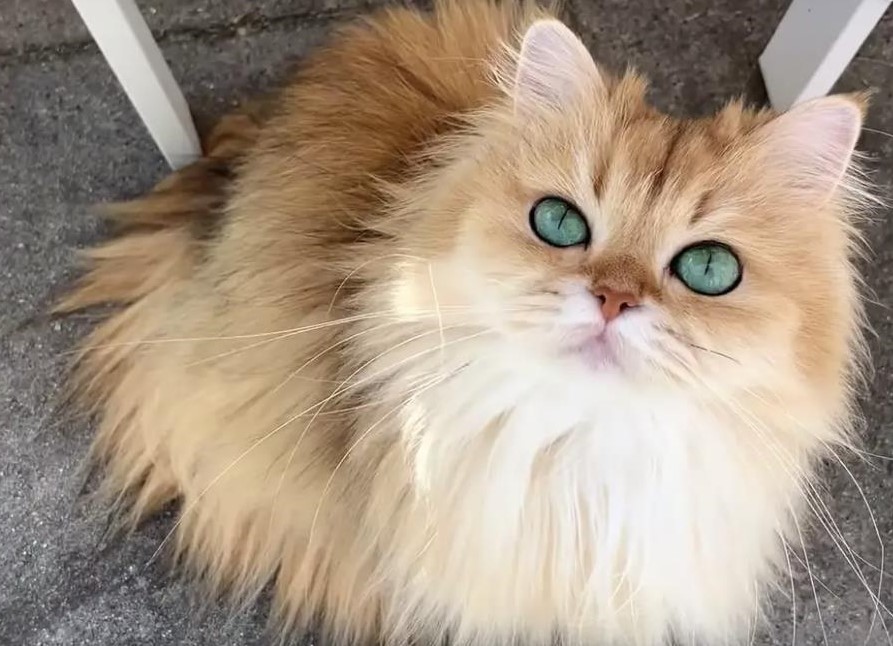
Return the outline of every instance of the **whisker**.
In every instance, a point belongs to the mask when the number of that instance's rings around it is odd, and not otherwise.
[[[793,509],[789,506],[789,511],[797,532],[803,551],[804,562],[814,599],[822,636],[824,646],[828,646],[828,642],[826,630],[824,625],[822,613],[818,595],[816,589],[815,580],[810,563],[806,546],[800,526]]]
[[[791,646],[796,646],[797,622],[796,597],[796,587],[794,581],[793,571],[790,556],[790,549],[787,542],[782,535],[780,537],[782,542],[785,559],[787,564],[789,575],[791,598]]]
[[[877,597],[879,599],[883,589],[885,554],[885,546],[877,522],[876,517],[863,489],[848,466],[844,462],[833,448],[825,443],[825,447],[844,470],[852,481],[858,492],[868,513],[873,526],[878,543],[880,552],[878,571],[879,571]],[[878,615],[876,607],[876,612],[872,619],[871,625],[869,628],[869,636],[875,619]],[[891,637],[888,632],[888,639]],[[882,623],[885,621],[881,618]]]
[[[147,345],[160,345],[178,343],[191,343],[255,339],[280,335],[290,336],[351,323],[392,316],[401,321],[411,322],[417,317],[434,314],[433,310],[401,310],[393,309],[376,312],[353,315],[300,327],[288,328],[274,331],[232,335],[197,337],[160,338],[137,341],[126,341],[82,347],[74,350],[61,353],[60,356],[75,354],[85,354],[90,351]],[[441,309],[451,312],[456,311],[462,312],[470,310],[472,306],[459,306],[445,306]],[[509,313],[514,310],[504,310]]]
[[[878,591],[875,593],[870,587],[867,579],[856,561],[868,562],[862,557],[849,545],[827,506],[824,502],[815,486],[807,480],[804,484],[808,488],[804,491],[807,503],[861,583],[874,603],[874,611],[866,640],[869,639],[876,620],[880,619],[889,643],[893,644],[893,640],[883,617],[880,613],[881,609],[893,616],[891,612],[883,603],[880,598],[883,585],[885,547],[872,509],[861,487],[855,477],[833,448],[826,442],[821,442],[825,448],[845,470],[853,482],[862,498],[874,527],[881,554],[879,568],[875,568],[879,573]],[[793,423],[800,425],[798,421],[789,417]]]
[[[408,254],[394,253],[378,257],[365,261],[349,272],[336,289],[329,304],[327,312],[331,313],[332,310],[339,294],[349,280],[363,268],[374,262],[377,262],[389,258],[405,258],[415,260],[422,262],[426,262],[426,260],[420,257]]]
[[[836,599],[841,599],[840,595],[832,590],[818,575],[814,575],[815,582],[826,592]],[[791,556],[792,555],[797,562],[805,568],[806,568],[806,564],[803,559],[796,552],[792,552]]]
[[[852,60],[857,61],[862,61],[880,65],[888,67],[893,67],[893,63],[880,59],[864,56],[857,56]]]
[[[392,323],[387,323],[378,325],[360,331],[340,340],[315,354],[293,371],[279,384],[268,393],[268,396],[272,396],[286,385],[302,371],[314,362],[329,352],[341,346],[349,343],[362,335],[380,330],[390,325]],[[332,379],[332,383],[338,383],[338,381]]]
[[[893,456],[882,455],[875,453],[856,447],[847,446],[847,449],[862,456],[866,456],[870,458],[873,458],[886,461],[893,461]]]
[[[428,262],[428,271],[431,288],[435,306],[440,334],[441,352],[441,362],[443,359],[443,348],[445,341],[442,315],[435,285],[432,265]]]
[[[773,451],[781,467],[791,476],[787,469],[788,465],[793,466],[800,476],[794,480],[801,485],[805,501],[827,533],[832,542],[841,554],[869,595],[874,605],[875,613],[873,612],[872,627],[876,618],[880,616],[881,623],[890,641],[890,635],[883,617],[879,615],[880,608],[892,616],[891,612],[882,602],[879,594],[874,591],[869,584],[867,579],[856,562],[857,554],[849,545],[815,487],[808,477],[804,476],[800,470],[790,459],[777,452],[776,448],[784,451],[783,447],[772,441],[770,436],[762,432],[761,427],[753,418],[730,401],[726,400],[714,392],[720,401],[731,408],[735,409],[740,419],[746,423]],[[705,382],[704,387],[713,390]],[[749,394],[756,396],[753,392]]]
[[[893,138],[893,133],[889,133],[882,130],[871,128],[863,125],[863,130],[888,137]]]
[[[300,417],[309,413],[324,405],[330,399],[328,398],[310,406],[299,413],[292,416],[261,437],[254,441],[251,445],[235,458],[231,464],[221,471],[180,514],[176,522],[147,562],[147,566],[153,563],[186,517],[216,484],[258,446]],[[341,389],[341,393],[360,386],[364,383],[376,378],[400,365],[414,360],[432,349],[411,356],[368,376]],[[434,330],[410,339],[389,349],[388,352],[436,331]],[[484,331],[454,340],[451,344],[477,337],[490,331]]]
[[[729,355],[715,350],[710,349],[694,343],[688,341],[684,341],[686,344],[695,349],[702,351],[724,358],[733,362],[740,365],[740,361]]]
[[[294,335],[290,333],[285,333],[271,338],[266,338],[241,347],[229,350],[222,353],[207,357],[185,364],[186,368],[194,367],[219,360],[245,352],[249,350],[285,339]]]
[[[688,338],[689,337],[669,327],[663,327],[662,329],[673,339],[693,349],[718,356],[740,365],[740,361],[730,355],[695,343]]]
[[[274,497],[274,502],[278,497],[288,470],[295,457],[300,446],[313,423],[328,403],[348,389],[344,386],[355,376],[367,367],[386,354],[395,350],[407,344],[433,333],[429,331],[406,340],[382,352],[365,362],[353,371],[321,404],[309,421],[290,452]],[[437,348],[426,350],[411,356],[409,359],[417,358]],[[470,335],[470,337],[462,337],[458,340],[451,343],[464,340],[468,338],[472,338],[477,335]],[[457,326],[451,326],[446,329],[449,329]]]
[[[833,517],[829,509],[822,499],[814,484],[806,478],[799,483],[804,487],[803,492],[805,501],[836,547],[852,570],[871,598],[877,612],[879,607],[890,613],[880,600],[880,598],[870,587],[867,579],[854,560],[858,557],[862,560],[848,543]],[[751,425],[752,429],[766,441],[771,443],[771,439],[761,433],[757,427]]]
[[[190,343],[254,339],[306,332],[382,316],[393,315],[396,311],[389,310],[370,314],[361,314],[299,327],[282,329],[277,331],[230,335],[199,337],[158,338],[139,341],[127,341],[83,347],[64,354],[71,354],[84,353],[96,350],[147,345],[160,345],[178,343]]]
[[[447,57],[433,57],[429,60],[444,62],[470,62],[490,65],[492,61],[488,59],[477,57],[451,56]]]
[[[356,375],[379,358],[394,350],[431,333],[425,332],[396,345],[368,360],[357,368],[324,400],[308,422],[292,448],[289,454],[278,483],[274,497],[274,503],[271,507],[270,525],[273,521],[272,510],[284,484],[284,480],[301,444],[308,433],[311,426],[329,402],[346,390],[345,385]],[[443,331],[441,327],[438,331],[443,335]],[[310,359],[315,360],[319,355]],[[449,326],[452,328],[461,326]],[[359,335],[355,334],[352,338]]]
[[[375,429],[387,419],[423,392],[439,384],[451,377],[452,372],[442,376],[438,376],[399,404],[391,409],[363,432],[351,445],[338,462],[326,482],[315,511],[308,536],[308,545],[312,545],[315,529],[324,500],[338,472],[350,455],[362,441],[366,439],[371,433]]]
[[[748,646],[754,646],[757,633],[757,627],[759,622],[760,600],[759,586],[754,586],[754,613],[751,621],[750,636],[748,642]]]
[[[338,389],[342,388],[352,376],[340,382],[338,386],[333,393],[326,398],[317,409],[307,424],[290,451],[288,457],[280,475],[274,495],[273,502],[270,506],[270,517],[268,531],[271,531],[275,518],[276,502],[280,494],[290,467],[296,456],[299,448],[307,434],[312,423],[321,415],[373,407],[381,404],[381,400],[374,402],[369,402],[363,405],[331,410],[323,412],[326,405],[329,402],[337,395]],[[416,391],[417,387],[413,387],[407,392],[411,395]],[[408,393],[401,393],[398,399],[406,395]]]

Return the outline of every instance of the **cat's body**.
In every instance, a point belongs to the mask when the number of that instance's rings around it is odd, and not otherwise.
[[[851,242],[847,183],[841,183],[858,129],[859,109],[849,99],[834,99],[786,120],[732,106],[713,120],[678,122],[647,108],[638,78],[605,79],[556,22],[539,22],[511,62],[503,55],[541,14],[535,10],[446,1],[432,18],[400,10],[344,32],[310,62],[262,120],[233,117],[223,123],[206,159],[170,178],[148,197],[118,209],[125,234],[95,252],[97,265],[65,308],[115,301],[125,306],[96,331],[85,347],[76,385],[101,415],[95,451],[106,467],[108,489],[138,519],[175,499],[182,500],[174,542],[192,569],[218,588],[249,597],[274,579],[275,603],[287,627],[303,628],[317,618],[328,633],[347,640],[433,643],[442,637],[485,643],[662,643],[671,636],[714,644],[742,637],[756,618],[783,555],[781,537],[797,538],[795,518],[825,445],[846,441],[860,310],[849,258]],[[688,293],[665,267],[681,247],[706,238],[737,248],[745,272],[736,290],[715,298]],[[565,196],[587,214],[592,232],[585,248],[553,249],[529,234],[531,205],[548,194]],[[586,286],[631,295],[614,322]],[[808,148],[800,130],[827,126],[831,143]],[[820,247],[821,253],[779,257]]]

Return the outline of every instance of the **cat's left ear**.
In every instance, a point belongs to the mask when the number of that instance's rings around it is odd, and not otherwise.
[[[790,189],[805,191],[818,200],[829,197],[841,182],[850,164],[863,122],[867,99],[862,95],[834,95],[805,102],[780,115],[761,128],[765,168],[775,176],[782,179]]]
[[[605,86],[603,78],[588,50],[578,37],[560,21],[552,19],[535,21],[524,34],[517,62],[514,81],[513,94],[516,111],[523,114],[534,114],[544,109],[552,111],[560,110],[575,101],[603,90]]]

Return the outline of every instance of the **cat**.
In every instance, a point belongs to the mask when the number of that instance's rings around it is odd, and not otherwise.
[[[224,118],[206,142],[206,155],[137,200],[110,208],[118,235],[90,252],[92,267],[59,309],[117,305],[81,347],[72,388],[99,422],[92,455],[104,471],[102,490],[124,523],[134,524],[174,501],[180,511],[169,544],[181,564],[212,590],[250,601],[269,584],[281,635],[317,627],[335,643],[598,644],[735,643],[752,631],[784,564],[784,542],[798,537],[821,458],[854,442],[854,394],[864,365],[856,224],[867,195],[853,157],[866,105],[861,94],[811,100],[781,114],[733,101],[713,116],[685,121],[662,114],[646,102],[646,83],[632,71],[616,78],[598,67],[578,37],[548,10],[509,2],[440,0],[429,14],[399,7],[338,30],[273,100]]]

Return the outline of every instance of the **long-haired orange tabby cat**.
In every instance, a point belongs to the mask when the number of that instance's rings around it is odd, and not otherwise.
[[[316,625],[343,643],[385,643],[588,644],[726,643],[747,635],[776,577],[785,539],[796,535],[817,462],[830,447],[848,443],[860,351],[861,308],[851,259],[855,238],[851,224],[862,193],[850,165],[864,109],[858,97],[838,96],[808,102],[781,115],[730,105],[711,118],[678,121],[647,105],[643,81],[632,73],[616,79],[599,69],[576,36],[544,11],[507,3],[441,1],[431,16],[397,9],[339,32],[263,113],[226,118],[213,136],[205,158],[168,178],[143,199],[116,208],[121,235],[92,252],[94,268],[62,308],[120,304],[84,345],[75,385],[100,419],[94,452],[104,464],[106,492],[132,523],[176,499],[180,510],[173,543],[188,568],[216,589],[249,599],[273,581],[275,613],[286,631]]]

